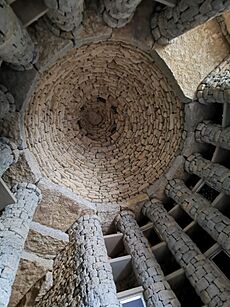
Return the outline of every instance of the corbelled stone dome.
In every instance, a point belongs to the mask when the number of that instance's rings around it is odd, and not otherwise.
[[[158,67],[148,55],[130,46],[117,42],[107,42],[83,47],[72,51],[58,62],[48,71],[43,74],[28,105],[25,120],[26,132],[28,145],[38,161],[44,176],[48,178],[53,182],[66,186],[85,199],[96,202],[121,202],[138,194],[160,177],[177,154],[180,147],[183,127],[183,107],[166,78]]]

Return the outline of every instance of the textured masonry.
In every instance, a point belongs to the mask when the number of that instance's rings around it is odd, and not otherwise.
[[[17,161],[19,152],[18,151],[16,145],[8,140],[7,138],[1,137],[0,140],[0,178],[4,173],[8,168],[9,168],[11,164],[15,163]],[[1,104],[1,100],[0,102]]]
[[[0,0],[0,59],[13,65],[14,68],[20,70],[31,69],[36,60],[37,56],[36,51],[35,53],[34,45],[27,31],[23,27],[11,8],[4,0]]]
[[[69,232],[70,238],[70,244],[65,248],[63,252],[59,254],[55,260],[54,269],[54,285],[38,303],[35,307],[65,306],[78,307],[116,307],[120,306],[116,293],[116,289],[113,280],[112,270],[108,260],[108,257],[102,232],[100,222],[97,216],[82,216],[73,226]]]
[[[199,249],[188,236],[168,213],[163,206],[158,200],[153,200],[145,204],[143,208],[143,213],[148,216],[153,223],[154,227],[160,235],[166,242],[170,250],[175,257],[177,261],[185,271],[185,274],[196,291],[206,305],[212,307],[228,307],[230,298],[230,285],[228,280],[224,277],[220,271],[216,269],[212,262],[203,255]]]
[[[208,160],[204,159],[201,155],[201,154],[196,153],[188,157],[185,163],[185,170],[189,173],[194,174],[200,177],[212,188],[220,192],[223,192],[230,196],[230,170],[227,168],[217,163],[214,163]]]
[[[51,28],[54,33],[58,35],[60,35],[60,31],[74,32],[78,30],[82,22],[83,18],[83,10],[84,0],[45,0],[45,3],[50,10],[47,14],[50,21]]]
[[[143,286],[145,299],[148,307],[155,306],[155,307],[166,306],[170,307],[175,306],[180,306],[180,304],[174,293],[171,289],[168,283],[165,278],[160,266],[152,252],[148,242],[144,236],[137,223],[135,219],[135,214],[130,211],[124,211],[116,217],[116,225],[119,230],[123,233],[123,239],[125,248],[132,258],[132,262],[135,274],[139,284]]]
[[[221,63],[222,64],[218,67],[207,76],[202,82],[198,88],[197,93],[198,102],[206,104],[211,103],[230,103],[230,61],[229,57],[228,59]]]
[[[204,229],[215,240],[230,254],[230,220],[225,216],[217,209],[212,207],[210,203],[203,197],[197,193],[193,193],[190,189],[186,187],[182,180],[176,179],[172,179],[166,187],[166,194],[174,200]]]
[[[124,26],[131,21],[132,18],[138,5],[140,4],[142,0],[131,0],[133,1],[125,0],[104,0],[104,4],[105,8],[103,15],[104,20],[110,27],[115,28],[119,28]]]
[[[8,112],[13,112],[15,109],[14,98],[10,92],[8,91],[6,87],[0,84],[0,121],[4,119],[10,113]]]
[[[201,24],[225,11],[225,10],[230,9],[230,0],[196,0],[192,1],[188,0],[179,0],[174,8],[169,8],[169,7],[154,14],[151,22],[152,34],[155,41],[160,44],[167,44],[171,40],[176,37],[177,37]]]
[[[29,226],[36,208],[41,197],[40,192],[35,185],[23,183],[16,185],[13,189],[13,191],[17,200],[16,204],[7,206],[0,217],[0,307],[7,307],[11,293],[11,289],[15,278],[21,255],[27,235],[29,230]]]
[[[197,141],[199,142],[212,144],[216,146],[219,146],[225,149],[230,150],[230,127],[224,128],[220,127],[222,126],[208,121],[198,124],[198,125],[196,129],[196,133],[195,136]]]

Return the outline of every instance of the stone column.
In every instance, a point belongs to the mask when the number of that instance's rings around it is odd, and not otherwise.
[[[110,27],[115,28],[120,28],[124,26],[131,21],[132,18],[138,5],[140,4],[142,0],[131,0],[133,1],[125,0],[104,0],[104,4],[105,8],[103,15],[103,18],[107,25],[108,24]]]
[[[13,68],[20,70],[31,69],[36,61],[37,57],[37,53],[35,52],[34,45],[27,31],[23,27],[11,8],[4,0],[0,0],[0,59],[11,64],[12,64]]]
[[[211,204],[203,197],[197,193],[193,193],[190,189],[186,187],[182,180],[178,179],[174,179],[169,181],[165,191],[167,196],[171,197],[174,200],[183,208],[185,212],[189,215],[215,240],[222,246],[222,248],[230,254],[230,219],[225,216],[217,209],[211,206]]]
[[[0,121],[7,117],[10,111],[11,112],[15,111],[14,97],[13,97],[7,89],[7,88],[0,84]]]
[[[19,153],[15,144],[9,141],[7,138],[1,137],[0,140],[0,178],[4,173],[10,166],[12,164],[16,162],[18,158]]]
[[[17,200],[17,203],[6,207],[0,217],[0,307],[7,307],[11,293],[11,289],[15,278],[24,244],[28,234],[30,224],[36,207],[41,197],[40,192],[35,185],[23,183],[16,185],[13,189],[13,191]]]
[[[222,274],[212,263],[212,262],[203,255],[199,249],[188,236],[168,213],[160,202],[156,200],[153,200],[144,205],[143,209],[143,213],[148,216],[153,223],[154,227],[161,236],[166,242],[170,250],[175,257],[177,261],[184,270],[187,277],[193,287],[206,305],[212,307],[228,307],[230,298],[230,286],[229,282]]]
[[[186,0],[178,0],[176,6],[172,8],[169,7],[154,14],[151,22],[152,34],[154,39],[157,43],[165,45],[171,40],[196,27],[204,23],[210,19],[222,13],[226,10],[230,9],[230,0],[208,0],[192,0],[194,1]]]
[[[215,103],[230,103],[230,60],[229,58],[226,60],[218,67],[207,76],[202,82],[198,88],[197,93],[197,98],[199,102],[204,104]]]
[[[119,230],[123,233],[123,240],[126,250],[132,257],[132,262],[135,274],[138,281],[141,286],[143,286],[145,299],[148,307],[155,306],[181,306],[178,300],[165,278],[160,266],[152,252],[148,242],[144,236],[137,223],[135,219],[135,214],[130,211],[124,211],[116,217],[116,225]]]
[[[113,280],[112,269],[109,263],[107,252],[101,228],[100,222],[97,216],[91,216],[87,215],[79,218],[77,222],[72,227],[69,233],[70,237],[70,243],[55,260],[53,282],[54,286],[50,290],[35,306],[38,307],[62,306],[81,307],[119,307],[120,304],[117,298],[115,285]]]
[[[51,24],[51,29],[54,33],[55,34],[59,36],[60,35],[60,31],[70,32],[74,32],[79,29],[83,19],[84,0],[45,0],[45,3],[50,10],[47,14]]]
[[[230,170],[227,168],[217,163],[214,163],[208,160],[204,159],[201,155],[196,153],[188,157],[185,163],[185,169],[188,173],[192,173],[200,177],[212,188],[220,192],[223,192],[229,195],[230,195]]]
[[[203,143],[206,143],[211,144],[215,146],[219,146],[225,149],[230,150],[230,127],[224,128],[221,127],[221,125],[206,121],[199,124],[198,125],[196,129],[195,135],[196,141]]]

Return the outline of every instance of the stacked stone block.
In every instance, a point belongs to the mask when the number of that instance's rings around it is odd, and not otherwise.
[[[218,67],[207,76],[202,82],[198,88],[197,93],[197,97],[199,102],[204,104],[215,103],[230,103],[230,59],[228,58]]]
[[[10,298],[12,286],[15,278],[19,263],[21,254],[23,250],[25,241],[28,233],[30,224],[35,210],[41,197],[40,192],[35,185],[23,183],[16,185],[13,189],[13,191],[17,200],[16,204],[7,206],[0,217],[0,307],[7,307]]]
[[[49,23],[51,29],[54,33],[55,34],[59,36],[61,33],[61,31],[70,32],[76,32],[79,28],[82,22],[83,18],[84,0],[45,0],[45,3],[50,10],[47,14],[48,17],[50,22]]]
[[[131,1],[127,0],[104,0],[104,4],[105,8],[103,15],[104,20],[110,27],[115,28],[119,28],[124,26],[131,21],[132,18],[138,5],[140,4],[142,0],[135,0]]]
[[[212,188],[220,192],[223,192],[230,196],[230,170],[227,168],[217,163],[214,163],[208,160],[204,159],[201,155],[202,154],[195,153],[188,157],[185,163],[185,170],[189,173],[194,174],[200,177]]]
[[[227,150],[230,150],[230,127],[222,128],[221,125],[206,121],[201,123],[197,126],[195,135],[196,139],[198,142],[211,144],[215,146],[219,146]]]
[[[73,226],[70,231],[70,243],[61,254],[59,254],[55,260],[54,269],[54,286],[50,290],[36,305],[36,307],[64,306],[79,307],[116,307],[120,306],[119,302],[117,298],[115,285],[113,281],[112,269],[109,263],[106,249],[101,227],[100,222],[97,216],[82,216]]]
[[[175,221],[167,212],[161,203],[157,200],[153,200],[145,204],[143,208],[143,213],[148,216],[153,223],[155,229],[166,242],[170,250],[175,257],[177,261],[185,271],[186,276],[206,306],[215,307],[228,307],[230,298],[230,285],[228,280],[224,277],[220,271],[216,269],[212,262],[203,255],[199,249]]]
[[[180,306],[180,303],[171,289],[170,286],[166,280],[161,268],[152,252],[148,242],[144,236],[137,223],[135,219],[135,214],[130,211],[124,211],[116,217],[116,225],[119,230],[123,233],[123,240],[125,247],[126,251],[131,255],[132,259],[133,268],[137,279],[139,283],[144,289],[144,296],[148,307],[153,306],[157,307],[164,306],[172,307],[173,306]]]
[[[230,44],[230,34],[227,27],[225,20],[226,19],[222,16],[224,15],[221,15],[217,17],[217,21],[219,24],[223,35],[229,44]]]
[[[217,209],[212,207],[210,203],[206,199],[200,195],[191,191],[191,190],[186,187],[182,180],[174,179],[169,181],[168,185],[166,187],[166,194],[178,203],[185,211],[192,218],[215,240],[222,246],[222,248],[230,254],[230,220],[225,216]]]
[[[4,173],[10,166],[12,164],[16,162],[18,158],[19,154],[18,150],[15,144],[8,140],[7,138],[1,137],[0,140],[0,178]],[[1,92],[0,94],[1,96]],[[1,100],[0,102],[1,104]]]
[[[169,43],[169,41],[198,26],[222,13],[226,10],[230,9],[230,0],[196,0],[192,1],[188,0],[179,0],[174,8],[169,7],[165,9],[154,13],[151,23],[152,33],[155,42],[159,43],[164,45]]]
[[[37,58],[37,54],[35,50],[34,45],[27,31],[23,27],[11,8],[4,0],[0,0],[0,59],[11,64],[14,68],[18,70],[31,69]]]

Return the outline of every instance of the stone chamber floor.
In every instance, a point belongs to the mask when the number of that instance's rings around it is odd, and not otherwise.
[[[194,1],[193,5],[183,1],[133,1],[132,5],[126,0],[80,1],[38,1],[32,5],[30,1],[9,1],[0,3],[0,46],[0,197],[0,307],[49,307],[53,306],[104,307],[126,306],[123,302],[127,297],[142,296],[147,306],[228,307],[230,299],[230,171],[230,62],[229,58],[230,26],[230,1]]]

